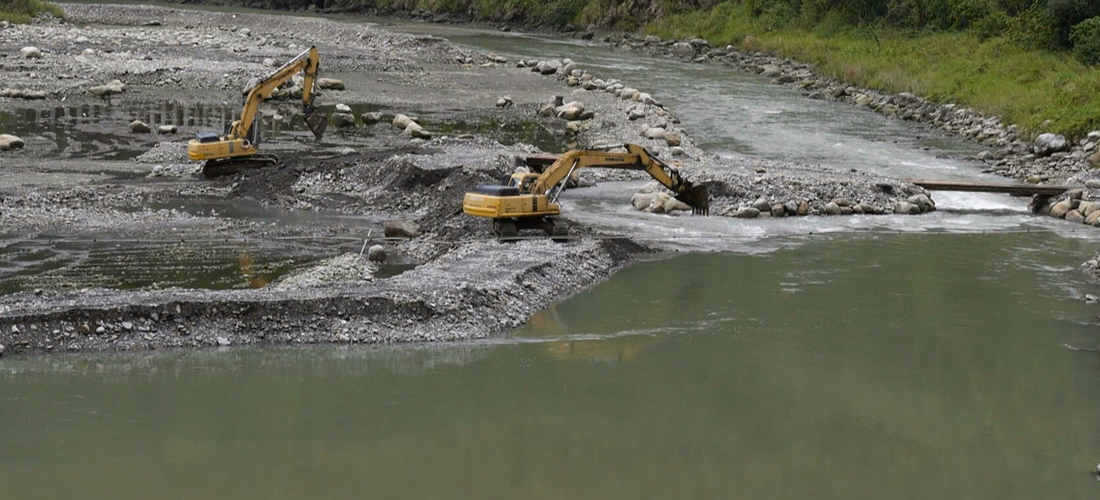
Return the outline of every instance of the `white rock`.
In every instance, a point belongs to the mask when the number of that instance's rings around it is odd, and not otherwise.
[[[413,123],[413,120],[407,116],[399,113],[395,117],[392,123],[393,127],[399,128],[403,130],[407,128],[410,123]]]
[[[178,129],[175,125],[160,125],[157,129],[158,134],[173,134],[177,133]]]
[[[6,151],[23,148],[25,144],[23,140],[16,136],[8,134],[0,134],[0,151]]]
[[[408,126],[406,127],[405,132],[409,135],[414,138],[429,140],[432,136],[431,133],[422,128],[420,125],[415,122],[410,122]]]
[[[660,139],[662,140],[666,138],[667,132],[664,128],[653,127],[648,129],[644,132],[644,136],[648,139]]]
[[[40,50],[33,46],[23,47],[20,51],[20,57],[28,59],[32,59],[41,58],[42,54]]]
[[[318,87],[322,89],[335,90],[345,90],[345,85],[341,80],[329,78],[319,78],[318,81]]]
[[[341,103],[335,105],[335,110],[336,112],[345,113],[351,113],[352,109],[348,105]]]

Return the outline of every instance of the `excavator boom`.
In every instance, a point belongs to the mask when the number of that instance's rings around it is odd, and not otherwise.
[[[278,159],[273,155],[260,155],[258,149],[260,138],[258,126],[259,106],[272,92],[299,72],[305,74],[302,89],[302,104],[307,126],[319,141],[322,137],[327,126],[327,119],[318,113],[313,104],[319,65],[319,54],[316,47],[311,47],[272,72],[248,90],[240,118],[229,125],[225,136],[214,133],[199,133],[188,144],[188,155],[191,160],[206,161],[203,167],[204,176],[214,176],[237,172],[254,166],[276,163]]]

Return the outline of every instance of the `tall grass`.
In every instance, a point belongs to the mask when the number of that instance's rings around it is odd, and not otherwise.
[[[20,24],[29,22],[34,18],[44,13],[48,13],[59,18],[63,17],[63,13],[61,9],[55,5],[43,0],[0,0],[0,21],[6,21]]]
[[[649,26],[647,32],[665,37],[702,36],[715,45],[731,44],[744,49],[768,52],[815,64],[818,71],[861,86],[893,92],[911,92],[941,103],[953,102],[1000,116],[1030,132],[1055,132],[1077,137],[1100,128],[1100,69],[1087,67],[1068,54],[1024,49],[1001,38],[982,40],[966,32],[916,32],[831,26],[827,23],[812,27],[795,27],[771,21],[767,16],[753,17],[744,5],[724,3],[712,9],[668,17]]]

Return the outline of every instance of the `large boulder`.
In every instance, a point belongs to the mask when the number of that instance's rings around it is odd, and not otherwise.
[[[691,58],[695,56],[695,50],[690,43],[684,42],[678,42],[672,45],[672,53],[677,57],[687,58]]]
[[[392,124],[395,128],[399,128],[403,130],[407,128],[410,123],[413,123],[413,120],[407,116],[401,113],[397,114],[392,122]]]
[[[1070,143],[1064,136],[1048,133],[1043,133],[1034,141],[1033,148],[1036,155],[1042,157],[1049,156],[1054,153],[1068,150],[1070,147]]]
[[[690,211],[693,209],[689,205],[673,197],[669,197],[665,202],[663,207],[665,213],[671,213],[675,211]]]
[[[330,120],[333,125],[339,128],[351,127],[355,126],[356,122],[354,115],[350,113],[340,112],[331,114]]]
[[[0,134],[0,151],[6,151],[23,148],[25,144],[23,140],[16,136],[8,134]]]
[[[419,228],[417,224],[411,221],[405,220],[393,220],[384,223],[384,235],[388,238],[414,238],[420,235]]]
[[[1065,216],[1065,220],[1072,222],[1082,223],[1085,222],[1086,218],[1084,215],[1077,210],[1072,210],[1067,212]]]
[[[735,218],[749,219],[756,218],[760,215],[760,211],[758,209],[751,207],[740,207],[731,215]]]
[[[40,50],[33,46],[25,46],[20,51],[20,57],[27,59],[34,59],[41,58],[42,54]]]
[[[924,193],[910,196],[907,200],[910,203],[919,206],[922,213],[933,211],[936,209],[934,202]]]
[[[368,249],[367,254],[368,260],[375,262],[384,262],[387,257],[387,253],[385,249],[382,245],[373,245]]]
[[[653,205],[655,201],[660,199],[660,193],[656,192],[644,192],[640,191],[632,195],[630,202],[636,210],[644,210]]]
[[[556,110],[557,117],[572,121],[581,119],[582,115],[584,114],[585,108],[584,104],[578,101],[572,101]]]
[[[108,97],[112,95],[122,93],[126,87],[120,80],[114,80],[106,84],[89,88],[89,92],[98,97]]]
[[[143,122],[139,120],[135,120],[129,124],[130,130],[134,133],[150,133],[151,129],[148,125]]]
[[[345,90],[345,84],[341,80],[330,78],[321,78],[317,80],[319,89],[336,90]]]
[[[382,113],[378,112],[367,112],[362,115],[361,118],[364,124],[369,125],[373,125],[381,121],[382,117]]]
[[[428,140],[432,137],[431,133],[424,129],[420,125],[415,122],[411,122],[405,129],[405,133],[414,138]]]
[[[825,205],[825,213],[828,215],[841,215],[843,212],[841,206],[834,202],[830,202]]]
[[[535,68],[540,74],[547,75],[553,74],[557,72],[563,65],[560,60],[550,60],[548,61],[539,61]]]
[[[1057,218],[1063,218],[1072,209],[1071,200],[1062,200],[1051,207],[1050,215]]]
[[[643,132],[644,137],[648,139],[659,140],[665,140],[667,136],[667,131],[663,128],[653,127],[649,128]]]

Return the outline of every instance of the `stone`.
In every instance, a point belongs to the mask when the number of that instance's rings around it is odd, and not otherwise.
[[[344,82],[338,79],[328,78],[320,78],[317,82],[318,88],[326,90],[339,90],[341,91],[346,90]]]
[[[382,119],[382,113],[378,112],[367,112],[360,117],[364,124],[369,125],[373,125],[379,123]]]
[[[665,213],[671,213],[675,211],[691,211],[692,209],[690,206],[683,202],[672,197],[664,202],[664,209]]]
[[[563,65],[561,61],[557,60],[552,60],[548,61],[541,61],[536,65],[534,69],[541,74],[548,75],[556,73]]]
[[[1064,136],[1049,133],[1045,133],[1038,136],[1033,145],[1033,149],[1036,155],[1040,157],[1046,157],[1058,152],[1066,151],[1070,148],[1070,144]]]
[[[98,97],[108,97],[112,95],[122,93],[126,87],[120,80],[114,80],[106,84],[89,88],[89,92]]]
[[[1082,223],[1087,219],[1084,215],[1077,210],[1071,210],[1065,214],[1065,220],[1072,222]]]
[[[559,108],[556,113],[557,117],[565,119],[570,121],[582,119],[585,109],[584,105],[578,101],[573,101]]]
[[[676,146],[671,148],[670,147],[670,151],[671,155],[677,157],[682,156],[686,153],[684,149],[678,146]]]
[[[216,342],[219,346],[223,347],[227,347],[231,345],[232,344],[230,340],[228,338],[219,336],[220,337],[216,337]]]
[[[504,96],[499,98],[496,103],[496,107],[503,108],[510,107],[514,105],[514,101],[512,97],[508,96]]]
[[[809,204],[807,201],[803,201],[797,205],[797,214],[801,216],[805,216],[809,214]]]
[[[576,64],[573,61],[565,60],[569,62],[564,62],[562,67],[558,69],[558,73],[565,75],[571,75],[576,68]]]
[[[418,124],[415,122],[411,122],[406,128],[404,132],[414,138],[428,140],[432,139],[432,134],[424,129]]]
[[[756,218],[760,215],[760,211],[758,209],[751,207],[739,207],[733,215],[734,218],[749,219]]]
[[[157,133],[162,135],[169,134],[174,134],[178,132],[178,128],[174,125],[160,125],[157,129]]]
[[[2,357],[2,356],[6,350],[5,346],[2,344],[0,344],[0,357]]]
[[[1100,210],[1100,203],[1088,201],[1084,201],[1086,202],[1081,202],[1077,209],[1079,211],[1085,216],[1091,215],[1094,211]]]
[[[392,125],[403,130],[407,128],[409,124],[413,122],[413,120],[407,116],[403,114],[397,114],[392,122]]]
[[[916,205],[920,208],[922,213],[936,210],[935,209],[935,203],[925,194],[921,193],[908,197],[907,202]]]
[[[682,141],[681,137],[678,133],[672,132],[666,132],[665,136],[666,144],[671,147],[674,146],[680,146]]]
[[[23,148],[25,144],[23,140],[15,135],[5,134],[0,134],[0,151],[8,151]]]
[[[841,207],[848,207],[852,206],[852,204],[848,199],[844,198],[836,198],[831,201]]]
[[[487,59],[492,62],[502,64],[507,63],[507,59],[504,57],[496,54],[490,51],[486,56]]]
[[[1095,226],[1100,222],[1100,211],[1094,211],[1086,217],[1084,223]]]
[[[99,326],[95,329],[95,333],[99,335],[101,335],[105,333],[106,331],[105,327],[103,326]]]
[[[781,69],[777,66],[771,65],[767,65],[763,67],[763,71],[759,74],[766,78],[775,78],[779,76],[783,73]]]
[[[352,113],[352,109],[348,105],[341,103],[334,105],[334,107],[335,111],[339,113]]]
[[[408,220],[399,219],[386,222],[384,225],[384,235],[388,238],[414,238],[420,235],[420,231],[419,226],[415,223]]]
[[[263,59],[262,64],[267,67],[278,67],[279,63],[273,58],[267,58]]]
[[[650,187],[648,185],[640,191],[632,195],[630,201],[633,207],[637,210],[645,210],[652,205],[658,197],[658,193],[651,190],[647,192],[646,188]]]
[[[130,331],[134,328],[132,323],[128,321],[125,321],[121,323],[121,324],[124,330]]]
[[[544,104],[540,109],[537,116],[546,117],[550,117],[554,116],[555,112],[555,106],[552,104]]]
[[[899,201],[895,206],[895,213],[900,214],[914,215],[918,215],[922,212],[918,205],[904,201]]]
[[[678,42],[672,45],[672,52],[674,56],[684,58],[693,58],[695,55],[695,50],[690,43],[682,42]]]
[[[1096,131],[1088,132],[1087,136],[1087,140],[1091,142],[1100,142],[1100,130]]]
[[[42,54],[40,50],[33,46],[25,46],[20,51],[20,57],[27,59],[34,59],[41,58]]]
[[[841,207],[837,203],[833,202],[830,202],[825,205],[825,213],[828,215],[841,215],[843,212]]]
[[[247,28],[242,29],[237,32],[243,37],[250,37],[251,33],[251,30]]]
[[[643,43],[647,45],[656,45],[661,43],[661,39],[655,35],[648,35],[643,38]]]
[[[667,136],[667,132],[665,129],[657,127],[646,129],[642,135],[648,139],[655,139],[665,140]]]
[[[770,212],[772,205],[766,198],[760,197],[753,202],[750,206],[751,206],[761,212]]]
[[[335,112],[330,117],[330,123],[339,128],[353,127],[357,124],[353,114],[346,112]]]
[[[1051,207],[1050,215],[1057,218],[1063,218],[1071,209],[1071,200],[1062,200]]]
[[[151,132],[151,128],[143,122],[139,120],[135,120],[129,124],[130,130],[134,133],[147,133]]]
[[[1100,168],[1100,152],[1097,152],[1089,157],[1089,161],[1090,165],[1094,168]]]
[[[628,120],[632,121],[643,118],[646,116],[644,109],[641,105],[631,109],[628,113]]]
[[[780,203],[776,203],[771,206],[770,212],[773,217],[784,217],[786,214],[786,210],[784,204]]]
[[[857,205],[853,208],[858,212],[864,214],[879,214],[881,211],[876,207],[868,203],[862,202]]]
[[[382,245],[373,245],[368,249],[367,254],[368,260],[375,262],[384,262],[387,257],[387,253],[385,249]]]
[[[1072,189],[1067,192],[1068,200],[1082,200],[1084,194],[1083,190],[1079,189]]]
[[[1100,189],[1100,179],[1090,179],[1085,182],[1085,186],[1090,189]],[[1100,155],[1096,155],[1097,158],[1100,158]]]

